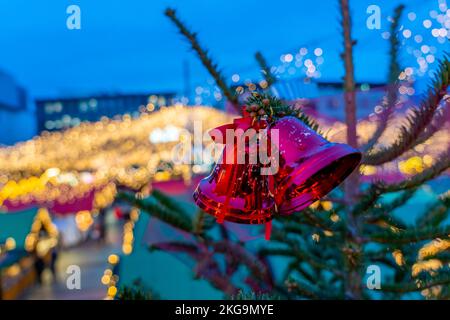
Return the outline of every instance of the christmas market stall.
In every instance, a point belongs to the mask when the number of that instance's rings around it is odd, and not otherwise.
[[[0,224],[2,228],[0,230],[0,299],[13,299],[20,298],[30,286],[33,286],[36,282],[40,282],[42,273],[45,268],[53,269],[54,250],[56,250],[58,239],[58,231],[53,223],[46,209],[37,209],[33,208],[26,210],[9,214],[0,213]]]

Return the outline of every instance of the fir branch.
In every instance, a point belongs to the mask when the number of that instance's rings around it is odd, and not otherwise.
[[[320,212],[313,210],[307,207],[298,214],[291,215],[287,216],[279,215],[275,217],[276,220],[287,225],[294,223],[302,225],[304,224],[321,229],[321,230],[334,231],[336,228],[337,224],[328,219],[325,219],[319,215]]]
[[[132,286],[124,286],[120,288],[116,298],[119,300],[125,301],[138,300],[158,300],[159,296],[151,291],[147,289],[141,284],[140,280],[134,282]]]
[[[443,264],[444,265],[446,264],[450,266],[450,250],[447,249],[446,251],[442,251],[435,254],[431,254],[426,256],[422,258],[422,262],[423,261],[434,259],[440,260]]]
[[[167,208],[173,211],[180,212],[185,215],[187,216],[190,214],[186,211],[185,206],[181,205],[179,201],[177,201],[173,198],[162,192],[157,189],[153,189],[151,196],[152,196],[161,204]]]
[[[384,255],[378,255],[368,256],[368,254],[367,253],[364,260],[367,265],[378,263],[381,263],[388,267],[389,267],[393,269],[398,269],[399,266],[393,260],[389,258]]]
[[[298,296],[309,299],[326,299],[326,297],[321,293],[316,290],[307,284],[302,282],[298,280],[289,279],[285,281],[286,288],[287,286],[287,291],[292,294],[292,293]]]
[[[373,234],[368,237],[369,242],[373,242],[391,244],[408,244],[415,243],[426,240],[438,238],[447,238],[450,233],[450,226],[443,227],[439,227],[417,228],[395,232],[389,229],[383,233]]]
[[[378,228],[386,229],[387,228],[402,230],[406,229],[408,226],[402,221],[401,220],[394,217],[387,212],[386,213],[382,215],[377,217],[373,217],[369,218],[366,222],[367,226],[371,225],[372,226],[376,226],[378,230]]]
[[[181,252],[186,253],[195,258],[198,258],[201,254],[197,245],[188,243],[181,241],[169,241],[167,242],[161,242],[154,244],[149,247],[150,250],[162,250],[176,252]]]
[[[296,109],[282,101],[282,100],[274,96],[264,93],[253,92],[246,100],[246,111],[249,112],[250,116],[260,118],[264,117],[268,117],[270,121],[274,121],[286,116],[292,116],[296,117],[300,120],[306,125],[319,134],[322,134],[319,127],[318,123],[298,109]]]
[[[380,165],[395,159],[410,149],[431,122],[440,102],[446,94],[450,79],[450,64],[449,57],[446,53],[444,57],[439,64],[439,69],[435,75],[434,80],[426,98],[425,98],[417,109],[412,109],[412,113],[406,117],[407,124],[402,126],[400,134],[396,141],[390,146],[383,148],[379,151],[366,154],[363,158],[362,163],[370,165]]]
[[[234,243],[230,241],[220,241],[212,243],[213,251],[222,253],[226,255],[230,255],[234,256],[234,260],[238,261],[247,267],[251,273],[253,275],[262,280],[266,279],[268,275],[268,272],[265,265],[255,256],[249,252],[244,249],[241,245]]]
[[[445,171],[450,167],[450,150],[440,156],[433,165],[422,172],[408,179],[398,183],[390,184],[378,183],[375,187],[381,192],[394,192],[403,190],[416,188],[422,185],[426,182],[435,178]]]
[[[240,291],[235,295],[230,296],[230,300],[251,300],[255,301],[262,300],[280,300],[280,297],[276,295],[265,293],[260,293],[252,291],[250,292],[246,292],[242,290],[238,290]]]
[[[361,148],[364,152],[370,152],[374,146],[379,140],[385,131],[398,99],[398,77],[400,73],[400,66],[398,60],[400,42],[398,37],[399,21],[405,6],[401,5],[395,9],[393,19],[390,30],[391,37],[390,38],[390,48],[389,53],[390,59],[388,80],[387,82],[388,86],[387,97],[383,104],[384,109],[379,117],[376,130],[365,146]]]
[[[437,115],[435,115],[433,120],[422,133],[415,142],[414,145],[415,146],[419,145],[425,142],[435,135],[435,133],[442,129],[446,122],[448,122],[450,118],[450,96],[446,97],[444,95],[443,106],[437,111]]]
[[[450,274],[446,274],[440,274],[436,276],[431,279],[424,281],[416,280],[419,282],[414,284],[414,282],[398,284],[399,283],[386,284],[382,284],[381,290],[385,292],[390,292],[405,293],[421,291],[435,286],[442,285],[450,285]],[[415,281],[412,278],[411,281]]]
[[[169,8],[165,10],[165,14],[177,27],[182,35],[187,38],[191,45],[193,49],[197,54],[202,63],[214,79],[217,85],[222,91],[228,100],[235,106],[236,110],[240,112],[237,105],[238,101],[237,97],[227,85],[224,77],[218,68],[217,64],[214,63],[206,50],[201,47],[197,38],[197,33],[191,32],[177,16],[174,9]]]
[[[196,267],[194,268],[194,272],[198,278],[203,278],[210,282],[212,286],[222,291],[228,295],[235,295],[240,290],[229,280],[231,279],[221,272],[220,268],[217,262],[214,260],[212,255],[208,253],[203,258],[198,260]]]
[[[397,197],[392,201],[389,203],[384,204],[378,203],[378,206],[376,206],[370,210],[370,214],[367,217],[368,220],[382,216],[388,215],[389,214],[396,209],[402,206],[409,200],[410,200],[417,190],[416,188],[412,188],[404,191]]]
[[[389,203],[385,204],[379,203],[375,204],[373,208],[369,210],[369,213],[365,217],[366,223],[380,225],[378,224],[383,223],[388,226],[393,226],[399,229],[405,229],[407,226],[399,219],[395,218],[392,214],[393,211],[402,206],[413,196],[417,189],[408,189],[395,199]]]
[[[294,251],[288,248],[263,248],[259,251],[259,255],[263,256],[280,256],[291,257],[293,252]]]
[[[290,263],[286,269],[283,279],[288,279],[292,271],[296,271],[307,281],[313,285],[317,284],[317,278],[310,272],[306,270],[301,265],[302,262],[298,260],[295,260]]]
[[[305,262],[315,268],[326,270],[331,272],[337,276],[342,277],[343,275],[342,271],[331,265],[323,261],[319,258],[301,249],[297,245],[293,248],[264,248],[260,250],[259,255],[264,256],[276,256],[295,257],[298,261]]]
[[[373,206],[379,198],[381,196],[382,192],[381,188],[377,185],[376,184],[372,184],[364,194],[360,195],[358,202],[356,203],[351,212],[352,215],[360,215],[366,213],[369,209],[373,207]]]
[[[117,196],[118,199],[121,199],[144,211],[148,214],[157,218],[167,223],[172,226],[191,233],[193,227],[192,222],[189,216],[184,213],[180,211],[175,211],[168,208],[164,205],[158,202],[155,198],[151,197],[142,200],[136,198],[133,194],[127,193],[119,193]]]
[[[276,81],[276,79],[272,73],[269,66],[268,65],[266,60],[260,52],[255,53],[255,57],[261,69],[261,72],[267,84],[267,88],[270,88]]]
[[[446,220],[449,215],[450,201],[450,191],[449,191],[440,196],[437,202],[433,205],[423,214],[417,219],[416,223],[419,227],[423,227],[431,225],[432,226],[436,226]]]
[[[202,210],[199,210],[194,219],[193,224],[193,233],[195,234],[203,237],[207,231],[211,229],[214,225],[214,218],[206,213]]]

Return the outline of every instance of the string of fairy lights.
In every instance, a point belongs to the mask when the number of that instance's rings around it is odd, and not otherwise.
[[[182,133],[184,129],[191,135],[195,124],[201,124],[202,134],[210,129],[231,121],[231,116],[215,109],[206,107],[184,107],[179,105],[165,108],[159,111],[133,118],[124,115],[122,120],[105,120],[94,123],[85,123],[63,132],[45,133],[31,140],[9,147],[0,149],[0,165],[2,169],[0,176],[0,205],[36,202],[40,204],[58,201],[62,203],[70,203],[76,201],[90,192],[95,191],[94,208],[99,209],[109,206],[113,202],[118,186],[138,190],[154,181],[162,181],[177,178],[189,181],[193,173],[208,173],[212,159],[208,165],[177,163],[173,162],[173,148],[186,138]],[[381,172],[399,172],[405,175],[419,173],[427,167],[431,166],[438,155],[450,145],[449,126],[448,122],[432,138],[420,145],[398,162],[389,163],[381,167],[364,166],[360,169],[367,176],[375,175]],[[345,124],[339,121],[331,121],[319,118],[318,122],[327,133],[327,137],[332,141],[341,142],[345,141]],[[400,114],[393,118],[390,125],[381,139],[383,146],[393,142],[404,119],[404,115]],[[360,121],[358,125],[358,134],[362,143],[369,138],[377,125],[370,117]],[[89,224],[90,219],[80,214],[80,224]],[[202,144],[208,145],[213,142],[204,134]]]
[[[107,260],[108,266],[104,271],[103,275],[101,279],[101,283],[107,287],[105,300],[110,300],[115,298],[118,292],[118,285],[119,277],[115,270],[116,265],[120,262],[120,257],[116,254],[109,255]],[[140,215],[139,209],[133,207],[130,212],[130,216],[129,220],[125,223],[123,227],[122,252],[125,256],[132,254],[134,247],[134,230],[135,226],[139,219]]]
[[[95,190],[95,208],[103,208],[109,205],[114,198],[117,186],[138,190],[150,182],[177,178],[189,180],[192,174],[206,169],[199,166],[181,163],[173,163],[173,149],[193,127],[195,123],[201,123],[202,130],[206,131],[217,126],[231,121],[231,116],[212,108],[204,107],[185,107],[179,106],[165,107],[151,114],[143,113],[137,119],[126,115],[120,120],[105,119],[95,123],[83,123],[79,126],[62,132],[45,133],[28,141],[9,147],[0,149],[0,206],[8,202],[15,204],[35,202],[40,203],[55,202],[70,203]],[[205,144],[212,142],[205,136]]]

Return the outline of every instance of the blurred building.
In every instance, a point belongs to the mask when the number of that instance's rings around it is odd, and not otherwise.
[[[317,82],[316,85],[317,96],[312,98],[312,102],[315,106],[315,110],[319,113],[343,121],[345,118],[345,95],[342,82]],[[380,83],[373,83],[366,82],[362,83],[356,83],[356,104],[357,108],[356,113],[357,118],[363,118],[368,116],[373,113],[377,105],[381,105],[383,98],[386,94],[387,85]]]
[[[34,111],[31,104],[28,101],[27,94],[24,88],[17,84],[14,78],[5,72],[0,70],[0,145],[10,145],[16,142],[29,139],[36,133],[35,124]]]
[[[123,94],[107,95],[89,96],[72,98],[50,99],[42,99],[36,101],[37,115],[37,126],[38,132],[45,131],[52,131],[65,129],[79,125],[82,122],[93,122],[101,120],[102,117],[117,118],[123,115],[128,114],[133,117],[137,117],[142,112],[152,112],[157,110],[162,106],[171,105],[175,96],[173,93],[164,93],[156,94]]]
[[[345,112],[343,83],[338,81],[334,82],[319,81],[309,78],[300,78],[278,79],[270,88],[270,93],[291,103],[300,101],[303,106],[320,114],[340,120],[344,120]],[[380,83],[361,82],[356,84],[356,93],[357,115],[360,118],[365,117],[374,112],[374,108],[380,104],[386,92],[386,84]],[[258,82],[233,85],[232,89],[239,93],[242,103],[250,93],[255,90],[260,91],[266,88]]]

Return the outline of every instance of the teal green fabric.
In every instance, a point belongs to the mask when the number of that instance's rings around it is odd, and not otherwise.
[[[37,213],[37,208],[27,210],[13,213],[0,213],[0,241],[3,242],[8,238],[11,237],[15,239],[17,249],[23,249],[25,246],[25,241],[26,237],[30,231],[34,218]]]

